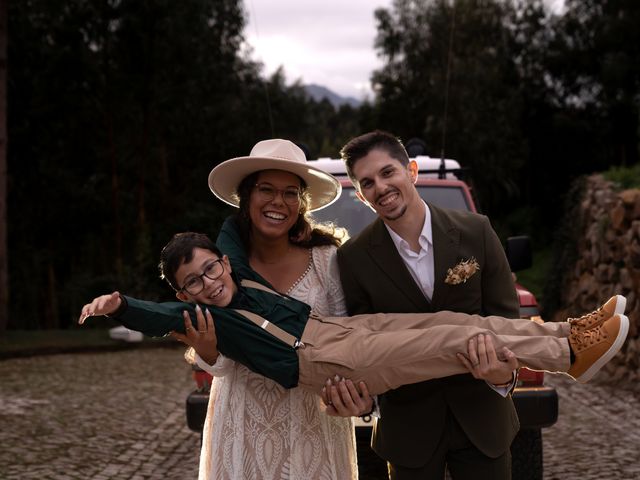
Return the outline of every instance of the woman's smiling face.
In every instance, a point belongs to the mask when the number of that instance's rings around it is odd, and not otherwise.
[[[301,205],[300,200],[301,182],[299,177],[294,174],[280,170],[264,170],[259,173],[256,183],[252,190],[249,203],[249,213],[254,233],[272,239],[284,236],[288,238],[288,232],[295,224],[298,219]],[[298,195],[297,202],[295,198],[296,191]]]

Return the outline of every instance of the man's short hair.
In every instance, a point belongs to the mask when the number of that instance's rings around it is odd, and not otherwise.
[[[358,185],[353,173],[353,169],[356,162],[367,155],[373,150],[380,150],[385,151],[388,155],[397,160],[404,166],[409,165],[409,157],[405,148],[400,140],[389,132],[380,130],[376,130],[351,139],[341,150],[340,153],[341,157],[345,163],[346,171],[354,185]]]
[[[175,275],[180,266],[185,263],[189,263],[193,258],[193,253],[195,248],[199,248],[211,251],[220,258],[224,257],[216,245],[207,235],[193,232],[184,232],[175,234],[162,250],[159,264],[160,278],[165,279],[173,289],[177,291],[181,288],[177,284]]]

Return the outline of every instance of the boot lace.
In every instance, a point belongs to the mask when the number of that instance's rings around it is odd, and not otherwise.
[[[568,322],[573,326],[586,327],[601,320],[605,314],[602,307],[600,307],[592,312],[591,312],[580,317],[572,318],[568,318]]]
[[[601,325],[592,330],[580,331],[574,326],[570,335],[574,348],[579,351],[587,348],[595,344],[599,343],[607,338],[607,333]]]

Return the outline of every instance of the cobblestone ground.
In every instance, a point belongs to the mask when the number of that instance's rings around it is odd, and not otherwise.
[[[609,480],[631,480],[640,479],[640,394],[631,392],[625,389],[591,383],[587,384],[578,384],[562,376],[546,375],[545,379],[547,384],[557,389],[560,400],[559,420],[553,427],[543,430],[544,458],[544,467],[545,479],[554,480]]]
[[[197,479],[199,436],[186,428],[184,400],[193,386],[190,368],[182,358],[183,348],[157,348],[104,353],[44,356],[0,361],[0,480],[21,479]]]
[[[192,384],[190,369],[183,360],[181,348],[158,348],[102,353],[46,356],[0,361],[0,480],[47,479],[123,479],[197,479],[199,436],[186,428],[184,403]],[[544,430],[545,480],[640,479],[640,395],[607,386],[577,384],[558,376],[548,375],[546,381],[557,389],[560,397],[560,416],[556,426]]]

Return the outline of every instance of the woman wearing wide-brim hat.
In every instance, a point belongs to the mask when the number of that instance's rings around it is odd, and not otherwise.
[[[339,197],[342,187],[334,177],[309,165],[302,150],[290,141],[273,139],[257,143],[249,155],[228,160],[215,167],[209,175],[209,187],[219,199],[238,208],[238,212],[226,221],[216,242],[223,252],[234,250],[229,229],[239,231],[246,263],[276,289],[309,304],[320,315],[340,316],[347,314],[336,262],[336,249],[341,240],[333,229],[314,225],[307,213],[327,206]],[[357,477],[357,463],[352,422],[347,418],[338,418],[325,415],[319,398],[300,389],[288,390],[234,362],[219,356],[213,367],[198,359],[199,365],[217,377],[213,386],[204,429],[199,479],[228,478],[236,479],[255,478],[310,478],[342,480]],[[371,398],[359,399],[359,409],[370,410]]]

